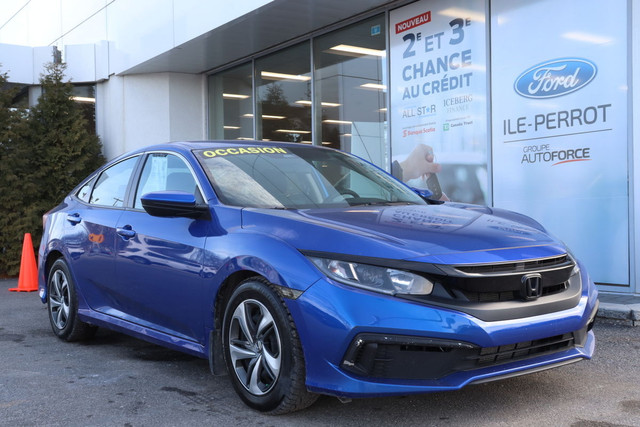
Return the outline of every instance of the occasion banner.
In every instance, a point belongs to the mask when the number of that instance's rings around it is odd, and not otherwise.
[[[391,145],[394,174],[414,187],[428,188],[438,194],[440,187],[444,192],[443,198],[464,202],[486,203],[487,177],[486,157],[487,145],[487,101],[485,5],[484,0],[440,1],[419,1],[392,11],[390,15],[390,88]]]
[[[594,281],[605,284],[629,285],[629,248],[627,131],[627,1],[567,0],[561,2],[549,0],[493,0],[492,4],[491,41],[493,192],[495,206],[511,209],[530,215],[563,240],[586,265]]]

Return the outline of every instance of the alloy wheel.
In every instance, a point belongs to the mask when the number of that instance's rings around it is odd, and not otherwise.
[[[51,318],[56,327],[61,330],[65,327],[69,318],[70,308],[70,293],[69,282],[65,274],[62,270],[57,270],[52,274],[50,292],[49,298],[50,302],[49,307]]]
[[[254,395],[260,396],[269,392],[277,382],[281,367],[281,338],[273,317],[269,311],[260,301],[248,299],[241,302],[235,309],[231,318],[229,333],[229,346],[231,362],[236,376],[247,390]]]

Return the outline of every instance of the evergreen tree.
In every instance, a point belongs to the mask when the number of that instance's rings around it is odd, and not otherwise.
[[[40,78],[42,93],[37,105],[31,108],[26,119],[25,137],[10,143],[10,149],[5,151],[6,157],[3,161],[7,166],[6,181],[9,186],[8,194],[1,197],[3,204],[6,198],[10,208],[5,218],[0,219],[0,228],[3,222],[8,234],[6,253],[2,256],[0,271],[5,270],[9,275],[17,274],[19,267],[22,238],[24,233],[31,232],[35,246],[39,244],[42,231],[42,215],[61,202],[66,195],[85,177],[104,162],[99,138],[88,130],[86,121],[79,106],[72,99],[72,85],[64,80],[65,64],[49,64],[46,68],[47,73]]]
[[[14,263],[15,245],[20,246],[22,241],[20,237],[16,245],[16,235],[13,231],[13,224],[17,216],[15,212],[21,208],[19,185],[14,174],[14,168],[11,163],[16,148],[23,141],[26,130],[26,124],[24,112],[12,107],[14,97],[18,91],[9,87],[7,73],[0,73],[0,276],[7,274],[7,265]]]

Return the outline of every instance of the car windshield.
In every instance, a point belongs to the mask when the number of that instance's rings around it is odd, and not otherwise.
[[[260,145],[235,145],[226,147],[193,150],[204,168],[218,196],[223,203],[234,206],[285,209],[330,208],[369,205],[405,204],[426,204],[424,200],[408,188],[374,166],[351,155],[338,151],[305,146],[295,147],[288,146],[284,147]]]

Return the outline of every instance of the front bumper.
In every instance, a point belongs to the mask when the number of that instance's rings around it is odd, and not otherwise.
[[[288,305],[298,329],[305,356],[307,369],[307,388],[315,392],[346,397],[372,397],[386,395],[401,395],[458,389],[468,384],[488,381],[546,369],[585,359],[590,359],[594,352],[595,338],[590,330],[597,308],[597,291],[586,275],[582,279],[582,294],[577,305],[569,309],[537,316],[490,322],[486,322],[464,313],[355,289],[325,280],[318,281],[295,301],[289,300]]]

